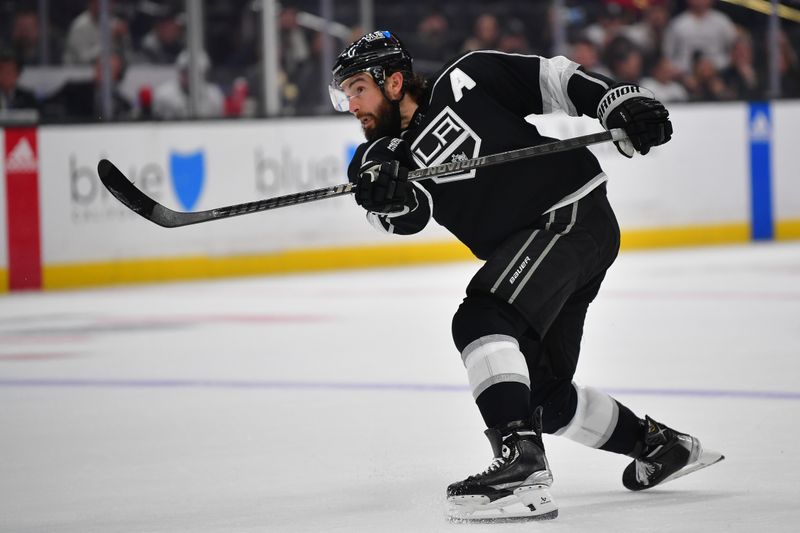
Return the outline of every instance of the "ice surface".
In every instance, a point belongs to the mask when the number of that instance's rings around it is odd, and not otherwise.
[[[491,454],[457,354],[450,340],[450,319],[478,262],[413,268],[7,296],[0,298],[0,532],[400,532],[423,531],[713,532],[798,531],[800,415],[800,244],[772,244],[690,250],[626,253],[617,261],[588,317],[578,379],[611,392],[641,416],[647,414],[699,437],[707,446],[726,453],[727,461],[649,492],[629,493],[619,480],[627,459],[582,447],[556,437],[544,438],[556,480],[552,493],[561,507],[559,519],[549,522],[457,526],[444,520],[445,485],[487,467]]]

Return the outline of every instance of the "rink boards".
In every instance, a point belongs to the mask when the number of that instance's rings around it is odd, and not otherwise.
[[[0,290],[34,288],[51,289],[108,284],[384,265],[466,258],[470,253],[434,223],[416,237],[394,237],[374,231],[349,196],[182,228],[162,229],[128,211],[106,192],[96,175],[97,160],[107,156],[143,190],[168,207],[183,211],[195,211],[345,183],[345,168],[361,136],[357,122],[346,116],[263,121],[192,122],[40,127],[23,147],[17,131],[0,131],[4,155],[0,162],[4,186],[0,188]],[[676,133],[673,141],[643,157],[626,160],[609,144],[592,148],[609,177],[609,192],[623,231],[623,248],[736,242],[757,239],[800,238],[800,173],[794,152],[800,144],[800,102],[788,101],[765,105],[742,103],[670,106]],[[601,131],[596,120],[552,115],[533,119],[543,133],[561,138]]]

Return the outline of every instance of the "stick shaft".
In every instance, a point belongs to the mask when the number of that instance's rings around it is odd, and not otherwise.
[[[101,180],[108,190],[122,203],[148,220],[165,227],[177,227],[242,215],[346,195],[352,193],[356,186],[349,183],[297,193],[203,211],[189,212],[178,212],[165,207],[149,197],[136,187],[109,161],[104,159],[98,163],[98,173]],[[457,174],[472,170],[529,158],[578,148],[609,141],[616,141],[626,138],[623,130],[611,130],[592,134],[465,160],[452,162],[411,171],[408,177],[409,181],[413,181]]]

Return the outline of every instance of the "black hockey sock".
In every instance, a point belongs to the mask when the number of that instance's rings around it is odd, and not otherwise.
[[[496,428],[517,420],[527,420],[531,419],[530,390],[526,385],[516,382],[502,382],[492,385],[478,396],[476,403],[488,428]]]
[[[619,412],[617,423],[608,441],[599,448],[610,452],[631,456],[638,455],[641,451],[643,439],[643,428],[642,421],[629,409],[616,400],[614,400],[617,404]]]

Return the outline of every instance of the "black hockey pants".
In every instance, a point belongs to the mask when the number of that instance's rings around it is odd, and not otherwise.
[[[602,184],[580,200],[541,216],[535,225],[509,237],[492,255],[467,286],[467,295],[453,318],[453,337],[459,352],[476,339],[489,335],[502,334],[516,338],[526,359],[531,381],[531,406],[544,406],[544,430],[551,434],[566,425],[574,415],[577,398],[572,382],[578,361],[585,317],[589,305],[597,295],[606,271],[616,258],[619,248],[619,227],[606,195],[606,186]]]

